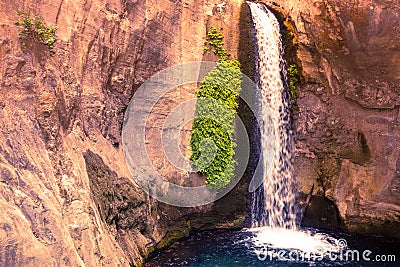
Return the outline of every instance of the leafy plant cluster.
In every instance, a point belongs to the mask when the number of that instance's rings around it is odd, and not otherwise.
[[[19,12],[18,15],[22,18],[14,24],[23,28],[22,29],[19,34],[20,42],[22,49],[26,48],[28,38],[32,38],[34,40],[38,41],[38,42],[47,46],[51,54],[54,54],[53,46],[57,39],[55,35],[56,33],[56,27],[47,27],[43,22],[41,17],[36,15],[32,17],[28,13],[24,12]]]
[[[297,104],[297,100],[299,96],[298,85],[299,87],[300,82],[299,77],[299,73],[296,65],[295,64],[291,64],[287,69],[289,84],[289,92],[290,94],[292,107],[296,109],[298,108]]]
[[[236,144],[233,138],[233,123],[238,106],[238,98],[241,91],[241,80],[240,63],[236,60],[228,60],[228,53],[224,47],[222,41],[223,37],[222,33],[213,28],[208,33],[206,43],[219,58],[216,67],[206,75],[197,92],[196,114],[192,128],[192,135],[190,143],[192,152],[192,160],[199,173],[206,175],[206,183],[212,190],[218,190],[226,186],[230,182],[234,175],[234,171],[236,162],[233,158]]]
[[[205,44],[204,52],[210,51],[211,49],[213,53],[219,57],[219,62],[222,61],[227,61],[228,56],[230,55],[226,49],[224,47],[223,38],[223,34],[215,28],[211,28],[207,34],[207,38]]]

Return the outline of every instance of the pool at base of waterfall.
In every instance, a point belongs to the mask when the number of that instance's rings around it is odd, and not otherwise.
[[[400,266],[400,241],[386,239],[381,237],[370,237],[338,232],[323,232],[313,229],[304,229],[291,233],[285,231],[281,232],[269,229],[256,228],[258,229],[228,230],[218,230],[199,232],[194,234],[188,238],[174,243],[168,248],[153,253],[148,259],[145,266],[188,266],[211,267],[276,266]]]

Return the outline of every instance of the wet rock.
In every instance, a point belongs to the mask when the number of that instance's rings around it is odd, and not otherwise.
[[[310,202],[305,211],[303,219],[301,225],[305,227],[316,227],[319,229],[323,229],[336,230],[340,229],[340,220],[336,205],[330,200],[323,196],[313,195],[310,200]]]

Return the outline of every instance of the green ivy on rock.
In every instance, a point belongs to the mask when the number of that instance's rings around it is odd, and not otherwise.
[[[197,169],[199,173],[206,175],[206,183],[212,190],[218,190],[226,186],[234,176],[236,162],[233,158],[236,144],[233,138],[233,123],[238,107],[238,98],[241,91],[241,78],[240,63],[236,60],[228,60],[229,54],[223,46],[223,34],[212,27],[207,35],[206,47],[204,51],[211,51],[219,57],[216,67],[206,75],[197,92],[196,116],[193,122],[192,131],[192,135],[190,143],[192,153],[191,157],[194,165]]]

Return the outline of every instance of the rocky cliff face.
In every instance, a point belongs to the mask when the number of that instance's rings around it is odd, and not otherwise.
[[[207,27],[224,27],[225,43],[234,56],[238,54],[240,30],[239,25],[242,1],[230,1],[224,5],[218,1],[64,1],[0,1],[1,22],[0,27],[0,75],[1,79],[0,112],[1,133],[0,138],[0,265],[5,266],[127,266],[131,263],[139,263],[144,256],[155,247],[164,245],[172,238],[185,235],[192,229],[232,226],[243,221],[245,195],[228,196],[229,201],[240,201],[226,210],[224,204],[210,205],[196,209],[180,209],[157,203],[133,183],[125,163],[120,144],[123,114],[135,90],[148,78],[157,71],[174,64],[202,59],[204,40]],[[45,24],[58,27],[54,56],[50,56],[47,47],[29,39],[25,51],[21,50],[18,38],[19,28],[13,24],[18,20],[17,10],[42,15]],[[194,97],[194,88],[181,93],[181,101]]]
[[[400,22],[400,4],[396,1],[378,1],[360,0],[347,2],[338,0],[302,1],[279,0],[269,4],[281,10],[292,20],[299,65],[302,67],[303,83],[300,89],[299,108],[294,115],[294,133],[296,141],[296,167],[301,191],[308,193],[313,183],[317,186],[315,193],[325,196],[336,204],[346,230],[369,233],[380,233],[399,237],[400,217],[400,154],[399,150],[400,142],[400,46],[398,42]]]
[[[251,49],[247,10],[242,1],[140,1],[17,1],[0,1],[0,78],[0,211],[0,266],[96,266],[100,265],[121,266],[137,263],[155,247],[160,247],[173,238],[185,235],[192,229],[235,226],[243,221],[247,189],[245,184],[217,203],[196,209],[179,209],[156,202],[135,185],[126,166],[120,145],[123,114],[135,90],[156,71],[178,63],[203,59],[203,43],[208,27],[223,27],[227,49],[240,58],[247,73],[251,73]],[[298,54],[305,80],[300,90],[299,111],[295,114],[296,166],[301,189],[306,193],[314,182],[318,192],[335,202],[347,229],[355,231],[378,232],[396,235],[399,221],[400,159],[399,148],[399,72],[400,68],[398,39],[399,7],[396,1],[357,1],[350,4],[339,1],[295,1],[277,0],[284,13],[293,20],[299,49]],[[33,41],[28,42],[25,52],[21,50],[18,38],[17,10],[42,15],[45,24],[58,27],[54,56],[50,56],[45,46]],[[148,144],[156,167],[180,183],[186,176],[162,164],[163,158],[158,156],[157,141],[153,135]],[[167,108],[194,96],[194,88],[189,87],[175,94]],[[149,131],[155,136],[159,133],[155,124]]]

